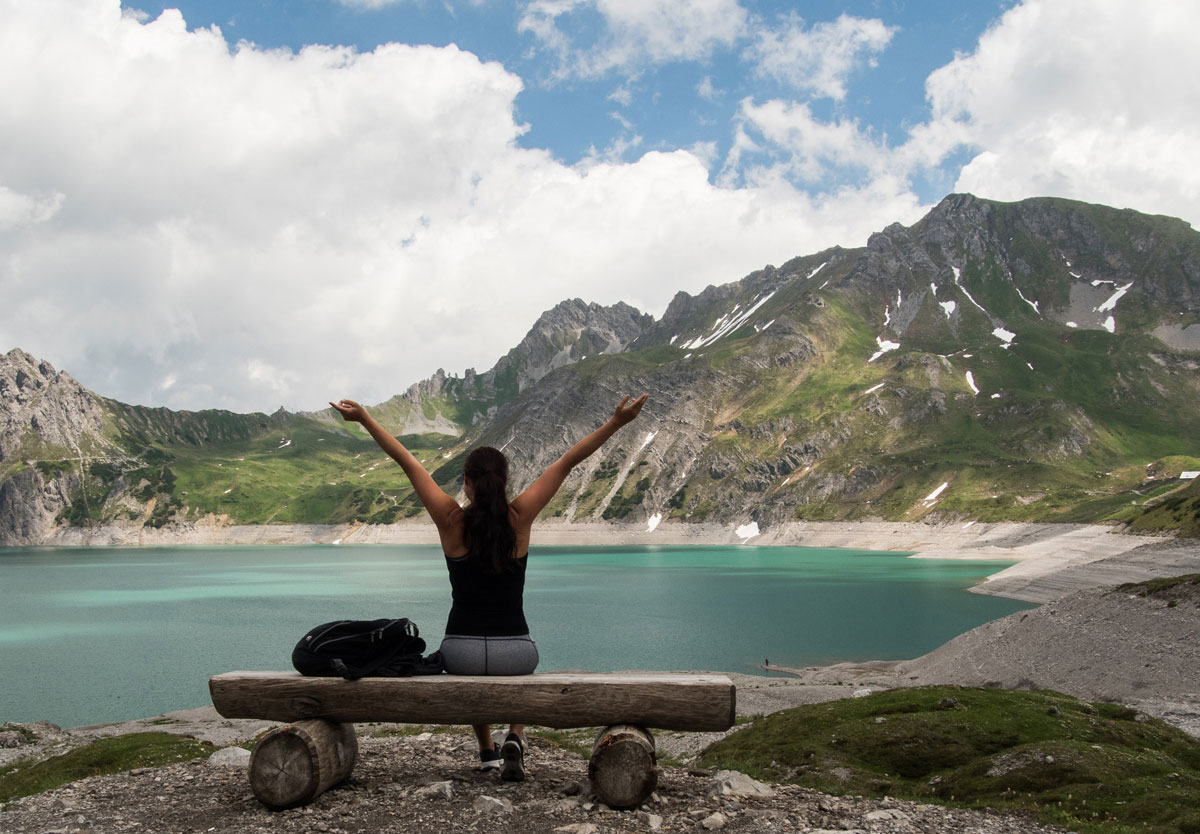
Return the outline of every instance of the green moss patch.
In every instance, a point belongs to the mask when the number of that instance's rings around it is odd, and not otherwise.
[[[801,707],[771,715],[711,746],[700,759],[705,766],[737,769],[761,779],[794,783],[832,794],[897,797],[971,808],[989,808],[1008,813],[1028,812],[1044,822],[1066,826],[1079,832],[1181,834],[1200,831],[1200,742],[1172,727],[1120,705],[1084,702],[1055,692],[1027,692],[951,687],[926,687],[879,692],[867,697]]]
[[[57,756],[26,766],[20,761],[0,769],[0,802],[6,802],[18,797],[44,792],[84,778],[127,771],[135,768],[159,766],[211,755],[216,749],[213,745],[183,736],[158,732],[146,732],[101,739]]]

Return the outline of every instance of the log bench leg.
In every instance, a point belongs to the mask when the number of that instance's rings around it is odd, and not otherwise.
[[[249,780],[255,796],[267,807],[273,810],[282,810],[307,804],[330,787],[348,778],[356,763],[358,747],[353,725],[333,722],[321,719],[311,719],[276,728],[265,735],[256,746],[250,759]]]
[[[657,785],[658,773],[654,741],[648,729],[632,725],[612,725],[603,729],[597,736],[589,762],[588,773],[593,792],[599,801],[615,809],[627,809],[639,806],[648,799]]]

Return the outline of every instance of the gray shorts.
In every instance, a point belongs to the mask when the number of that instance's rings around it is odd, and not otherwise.
[[[490,675],[503,676],[531,674],[537,666],[539,657],[536,645],[531,637],[527,635],[491,637],[459,635],[446,635],[440,646],[446,673],[454,675]]]

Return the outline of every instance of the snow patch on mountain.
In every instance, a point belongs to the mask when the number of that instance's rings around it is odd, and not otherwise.
[[[877,337],[877,343],[880,349],[868,359],[868,362],[872,362],[887,352],[897,349],[901,346],[899,343],[886,340],[880,337]]]
[[[1107,312],[1115,309],[1117,303],[1129,290],[1133,285],[1133,281],[1119,288],[1109,299],[1096,308],[1096,312]]]
[[[775,294],[775,290],[758,299],[750,308],[739,314],[740,304],[735,306],[731,312],[720,317],[713,325],[708,335],[699,337],[692,341],[681,345],[681,348],[693,350],[708,346],[727,335],[731,334],[747,322],[752,315]]]

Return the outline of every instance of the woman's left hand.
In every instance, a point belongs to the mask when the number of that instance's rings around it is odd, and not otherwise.
[[[617,406],[612,419],[615,421],[618,426],[623,426],[633,420],[637,417],[648,398],[648,394],[644,393],[635,400],[631,400],[630,396],[626,395]]]
[[[367,415],[366,409],[355,401],[347,399],[342,399],[335,403],[331,401],[330,405],[341,414],[346,421],[353,422],[363,422]]]

